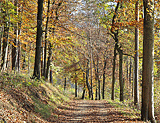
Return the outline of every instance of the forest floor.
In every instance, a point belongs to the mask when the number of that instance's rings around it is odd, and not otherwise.
[[[62,106],[58,107],[58,122],[60,123],[64,122],[69,123],[73,122],[74,123],[97,123],[114,122],[118,123],[129,122],[135,122],[140,123],[143,121],[140,121],[140,114],[131,114],[134,112],[129,109],[121,108],[116,108],[109,103],[108,103],[104,100],[74,100],[70,102],[69,101],[69,106]]]
[[[108,101],[102,100],[84,100],[74,99],[74,91],[63,91],[63,87],[56,85],[52,86],[50,83],[42,82],[36,80],[32,80],[24,76],[18,75],[10,75],[5,73],[0,75],[0,123],[52,123],[50,122],[59,123],[79,123],[77,122],[84,123],[93,123],[120,122],[136,122],[140,123],[140,112],[127,106],[123,103],[107,100]],[[160,120],[160,114],[156,116],[156,121]]]

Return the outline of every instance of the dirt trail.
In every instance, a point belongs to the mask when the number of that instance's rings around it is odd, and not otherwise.
[[[58,107],[58,122],[61,123],[65,122],[68,123],[98,123],[115,122],[120,122],[118,123],[125,122],[130,122],[128,123],[135,122],[141,122],[140,119],[136,118],[131,118],[124,115],[125,114],[131,115],[129,111],[125,111],[124,109],[122,114],[122,110],[117,109],[110,105],[110,104],[103,100],[101,101],[83,100],[74,100],[70,102],[70,106],[66,106]]]

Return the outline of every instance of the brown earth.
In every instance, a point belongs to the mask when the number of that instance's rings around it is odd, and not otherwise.
[[[118,123],[125,122],[132,122],[141,123],[139,114],[135,114],[138,115],[133,118],[130,117],[133,116],[129,110],[125,109],[114,108],[112,105],[103,100],[102,101],[96,100],[98,101],[88,100],[74,100],[69,103],[70,106],[64,106],[58,107],[58,123],[64,123],[62,122],[71,123],[99,123],[114,122]]]
[[[104,100],[98,101],[100,100],[71,100],[70,102],[66,102],[63,94],[62,91],[57,89],[58,88],[53,87],[46,83],[46,85],[42,84],[36,87],[37,86],[24,86],[29,81],[23,82],[23,80],[22,79],[20,84],[24,85],[16,88],[13,85],[8,83],[10,78],[6,81],[2,81],[0,77],[0,123],[6,122],[9,123],[47,123],[51,122],[58,123],[64,123],[62,122],[69,123],[96,123],[119,122],[136,122],[140,123],[140,114],[137,113],[133,110],[129,108],[117,108],[108,103],[108,102]],[[156,120],[160,119],[160,115],[156,115]],[[60,102],[61,103],[56,103],[56,102]],[[117,104],[115,105],[119,105],[121,104]],[[55,107],[60,106],[57,108]]]

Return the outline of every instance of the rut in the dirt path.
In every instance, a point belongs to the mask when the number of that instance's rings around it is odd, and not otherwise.
[[[129,110],[127,113],[127,111],[123,111],[123,113],[117,109],[115,108],[105,101],[101,101],[85,100],[74,100],[70,102],[70,106],[66,106],[58,107],[58,122],[61,123],[65,122],[68,123],[78,123],[76,122],[85,123],[92,123],[92,122],[96,123],[115,122],[140,122],[138,118],[131,118],[123,115],[124,113],[125,112],[125,114],[130,114]]]

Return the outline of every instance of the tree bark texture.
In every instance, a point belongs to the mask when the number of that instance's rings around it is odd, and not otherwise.
[[[45,79],[48,79],[49,69],[51,62],[52,50],[52,45],[50,41],[49,44],[49,53],[47,63],[46,75]]]
[[[132,75],[132,58],[130,57],[129,70],[129,84],[130,90],[129,95],[130,93],[130,98],[133,97],[133,89],[131,83],[132,85],[131,81]]]
[[[86,92],[85,85],[85,73],[83,73],[83,78],[84,86],[83,88],[82,99],[86,98],[85,97],[85,90]]]
[[[17,71],[18,69],[17,70],[18,66],[18,24],[17,21],[14,25],[14,32],[15,38],[13,39],[14,41],[13,40],[12,51],[12,70],[13,70]],[[14,1],[14,6],[16,7],[14,11],[15,11],[15,15],[18,15],[18,9],[17,11],[18,7],[17,5],[18,3],[17,2],[19,1],[15,0]]]
[[[52,74],[52,70],[50,70],[50,83],[53,84],[53,79]]]
[[[3,41],[3,46],[2,53],[2,57],[1,70],[4,71],[6,70],[6,65],[8,53],[8,39],[9,27],[7,26],[7,22],[4,27]]]
[[[66,80],[66,76],[64,79],[64,92],[66,89],[66,85],[67,81]]]
[[[5,71],[7,67],[7,63],[8,49],[8,41],[9,33],[10,21],[10,15],[8,15],[8,10],[3,10],[2,8],[2,13],[4,13],[3,19],[4,21],[3,20],[4,26],[3,34],[3,38],[2,41],[3,39],[2,43],[3,41],[2,55],[1,67],[1,71]],[[8,17],[9,19],[9,20],[7,19]],[[3,7],[3,4],[2,5]]]
[[[120,92],[120,101],[124,101],[124,96],[123,92],[124,88],[123,75],[123,52],[120,48],[119,51],[119,78]]]
[[[75,97],[77,97],[78,96],[77,91],[77,74],[75,72]]]
[[[46,75],[46,65],[47,51],[47,43],[48,29],[49,16],[50,6],[50,0],[48,0],[48,4],[47,17],[46,25],[45,30],[45,40],[44,53],[44,60],[43,73],[44,78]]]
[[[99,57],[97,55],[97,75],[98,87],[98,100],[102,99],[101,98],[101,85],[99,77]]]
[[[51,63],[52,49],[52,45],[50,41],[49,42],[49,46],[48,50],[49,48],[49,53],[48,57],[47,66],[45,73],[46,73],[45,78],[46,79],[48,79],[49,68]],[[59,7],[62,5],[63,0],[61,0],[58,5],[58,6],[55,11],[56,15],[54,24],[53,33],[52,31],[53,35],[55,32],[56,22],[57,22],[59,17],[58,12]],[[52,4],[53,4],[54,6],[55,2],[54,0]],[[49,18],[48,17],[48,19],[49,19]]]
[[[104,62],[103,73],[103,80],[102,93],[102,99],[106,98],[105,97],[105,82],[106,76],[105,78],[106,69],[107,61],[107,57]]]
[[[143,67],[142,74],[142,102],[141,117],[143,121],[147,121],[149,120],[154,123],[155,122],[154,111],[154,101],[153,84],[153,69],[154,51],[154,0],[149,0],[151,1],[145,0],[143,0],[144,10],[144,23],[143,46],[143,62],[142,69]]]
[[[135,30],[135,61],[134,59],[135,63],[135,74],[134,89],[134,104],[138,110],[139,108],[139,30],[138,25],[136,25]],[[135,8],[135,19],[138,23],[139,19],[139,1],[136,1]]]
[[[89,60],[87,61],[86,74],[86,83],[89,93],[89,98],[91,98],[91,91],[89,81]]]
[[[91,44],[91,51],[90,56],[91,54],[90,62],[91,60],[90,64],[90,68],[91,70],[90,71],[91,75],[90,73],[91,78],[90,76],[91,86],[91,98],[93,101],[93,74],[92,69],[93,69],[92,65],[93,67],[92,58],[93,60],[92,55],[93,55],[92,52],[92,42]],[[90,42],[91,42],[91,41],[90,40]]]
[[[115,44],[114,51],[113,63],[112,74],[112,90],[111,99],[114,100],[114,93],[115,79],[115,72],[116,62],[116,58],[117,52],[116,54],[116,49],[117,45],[116,47],[117,44]]]
[[[85,86],[85,82],[84,84],[82,96],[82,99],[86,98],[85,97],[85,93],[86,89]]]
[[[35,77],[39,79],[40,79],[40,70],[41,56],[41,47],[42,33],[42,21],[43,7],[43,0],[38,0],[38,6],[37,21],[37,30],[36,45],[35,59],[34,70],[33,77]]]

